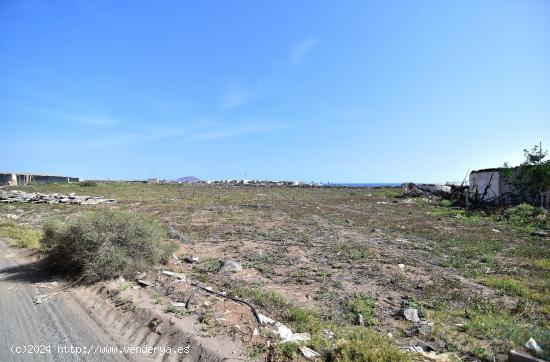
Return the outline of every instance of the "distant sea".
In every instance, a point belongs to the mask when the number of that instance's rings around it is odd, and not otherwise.
[[[324,186],[335,187],[399,187],[403,184],[401,183],[325,183]]]

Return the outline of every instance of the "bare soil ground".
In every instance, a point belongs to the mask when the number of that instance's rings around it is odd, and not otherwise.
[[[99,195],[119,200],[116,206],[0,204],[0,215],[20,215],[15,222],[38,228],[48,217],[69,218],[79,213],[99,207],[110,207],[155,215],[168,225],[183,233],[186,239],[171,264],[148,274],[147,278],[155,284],[148,289],[156,301],[169,309],[170,302],[191,300],[191,313],[202,325],[202,330],[210,335],[227,334],[248,345],[250,358],[301,359],[297,350],[278,342],[266,328],[260,328],[246,306],[198,290],[187,283],[178,283],[161,272],[162,268],[185,274],[189,279],[250,301],[260,312],[285,323],[296,332],[309,332],[313,338],[305,344],[322,353],[338,347],[344,338],[337,333],[357,324],[357,315],[362,314],[364,326],[354,327],[372,330],[403,350],[416,346],[439,353],[454,351],[465,360],[505,360],[509,349],[520,349],[531,336],[546,349],[550,344],[549,318],[550,314],[550,242],[489,216],[441,206],[438,198],[425,196],[412,198],[395,189],[347,188],[297,188],[155,185],[131,183],[108,183],[93,187],[81,187],[77,184],[21,187],[26,191],[54,192]],[[404,319],[402,310],[407,307],[417,309],[426,326],[419,329],[419,324]],[[243,265],[243,271],[223,272],[222,265],[229,260]],[[197,263],[186,263],[184,257],[198,257]]]

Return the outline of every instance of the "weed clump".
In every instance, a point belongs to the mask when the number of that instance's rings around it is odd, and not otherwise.
[[[163,226],[157,221],[144,216],[120,211],[102,210],[85,214],[67,223],[61,223],[57,221],[48,221],[44,227],[44,235],[41,241],[42,248],[47,257],[46,262],[53,270],[80,275],[87,281],[93,281],[111,278],[120,276],[131,277],[137,273],[146,270],[166,258],[178,248],[175,242],[166,240],[166,232]]]
[[[0,236],[7,237],[13,240],[14,245],[18,247],[23,248],[38,249],[41,236],[41,231],[29,228],[11,221],[0,221]]]
[[[410,361],[410,356],[400,351],[390,340],[371,331],[360,327],[353,327],[342,331],[340,337],[336,343],[336,348],[328,353],[327,361],[339,361],[350,362],[354,361],[375,362],[384,361],[389,362]]]

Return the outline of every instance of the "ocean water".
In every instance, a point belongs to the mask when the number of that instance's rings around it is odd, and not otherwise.
[[[399,187],[403,184],[401,183],[325,183],[324,186],[335,187]]]

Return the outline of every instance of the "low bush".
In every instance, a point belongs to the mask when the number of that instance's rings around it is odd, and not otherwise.
[[[515,226],[521,227],[542,228],[550,228],[550,219],[544,209],[535,207],[528,204],[524,203],[517,206],[507,209],[502,216],[505,221]]]
[[[87,213],[67,223],[61,223],[57,221],[48,221],[44,227],[44,235],[41,241],[42,248],[47,257],[46,261],[51,268],[56,271],[70,273],[81,276],[88,281],[93,281],[121,276],[132,277],[136,274],[146,270],[168,257],[177,247],[177,243],[173,241],[168,241],[165,228],[156,220],[140,215],[125,212],[108,210],[102,210],[94,212]]]
[[[78,184],[82,187],[96,187],[98,186],[96,182],[92,181],[83,181]]]

